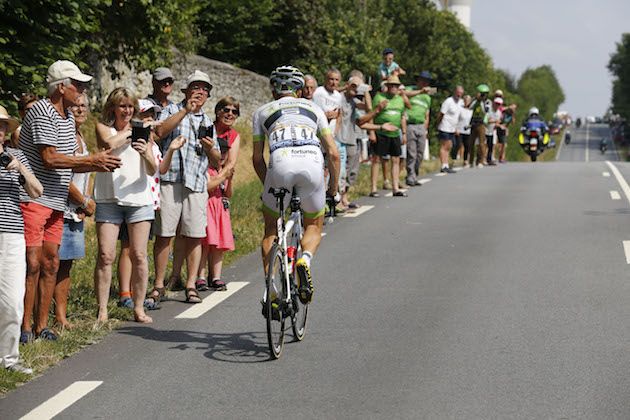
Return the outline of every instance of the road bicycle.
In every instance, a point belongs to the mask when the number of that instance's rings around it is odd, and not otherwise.
[[[302,341],[305,335],[308,310],[308,305],[301,302],[298,296],[298,286],[296,282],[296,276],[295,263],[302,255],[301,242],[303,234],[303,216],[300,199],[295,190],[291,191],[284,188],[277,189],[271,188],[269,191],[276,199],[279,216],[277,220],[277,234],[269,256],[269,261],[265,284],[265,289],[262,301],[263,305],[262,312],[266,319],[268,343],[273,359],[278,359],[282,353],[284,344],[285,333],[287,329],[286,322],[289,318],[295,341]],[[284,203],[284,199],[287,194],[291,194],[289,206],[291,212],[285,222],[286,213]]]

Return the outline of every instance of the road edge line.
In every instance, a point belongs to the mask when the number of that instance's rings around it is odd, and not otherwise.
[[[610,161],[606,161],[606,163],[615,177],[623,192],[630,206],[630,187],[620,172],[614,164]]]
[[[192,306],[174,317],[176,319],[196,319],[202,316],[209,311],[246,286],[250,284],[249,282],[240,282],[226,282],[227,290],[223,291],[213,292],[203,299],[203,301]]]

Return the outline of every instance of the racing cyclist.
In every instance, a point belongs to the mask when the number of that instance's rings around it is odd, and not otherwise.
[[[325,115],[321,109],[311,101],[301,98],[304,81],[304,76],[300,70],[291,66],[280,66],[271,73],[270,82],[274,101],[260,107],[255,113],[253,119],[253,166],[264,187],[262,196],[265,231],[261,246],[265,274],[268,269],[268,259],[276,234],[276,221],[279,214],[276,208],[276,198],[269,192],[270,188],[285,188],[290,191],[295,187],[297,193],[300,197],[304,218],[304,234],[301,242],[303,253],[296,263],[296,269],[299,281],[298,291],[300,300],[304,303],[310,302],[314,291],[310,269],[311,261],[320,243],[325,209],[326,189],[324,174],[324,159],[321,148],[326,152],[330,177],[327,193],[338,201],[337,192],[340,158]],[[263,153],[266,137],[269,142],[269,166],[267,167]]]

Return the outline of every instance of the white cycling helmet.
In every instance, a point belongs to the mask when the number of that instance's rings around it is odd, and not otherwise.
[[[529,109],[528,116],[537,115],[539,115],[539,109],[537,107],[533,107]]]
[[[276,93],[279,94],[294,93],[298,90],[303,88],[304,84],[304,75],[298,68],[291,66],[279,66],[270,74],[270,83]]]

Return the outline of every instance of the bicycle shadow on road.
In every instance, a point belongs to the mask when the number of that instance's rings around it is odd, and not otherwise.
[[[256,363],[265,362],[271,360],[265,332],[249,332],[229,334],[223,333],[204,333],[195,331],[179,330],[159,330],[145,326],[129,326],[118,329],[116,333],[134,336],[147,340],[162,342],[168,342],[176,344],[168,349],[181,351],[192,350],[204,350],[203,355],[207,358],[223,362],[236,363]]]

